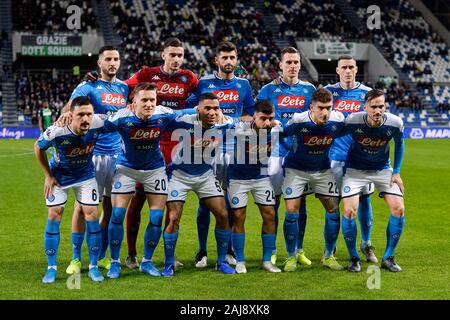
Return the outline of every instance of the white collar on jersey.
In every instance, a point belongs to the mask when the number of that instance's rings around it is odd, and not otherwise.
[[[226,79],[219,77],[218,73],[214,71],[214,73],[213,73],[216,78],[220,80],[226,81],[230,81],[234,79],[235,77],[236,79],[236,77],[234,74],[232,78],[228,79]]]
[[[288,86],[292,86],[296,85],[300,83],[300,79],[297,79],[297,82],[291,85],[287,84],[280,75],[280,82],[285,85]]]
[[[350,89],[346,89],[342,87],[340,82],[338,82],[339,87],[343,90],[353,90],[359,87],[361,84],[360,82],[355,82],[355,86],[354,87]]]

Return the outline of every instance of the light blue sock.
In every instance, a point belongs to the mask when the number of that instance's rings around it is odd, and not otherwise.
[[[325,257],[329,257],[332,256],[336,245],[340,228],[340,216],[339,212],[332,212],[330,213],[326,212],[325,215],[324,240],[325,238]]]
[[[244,248],[245,246],[245,232],[243,233],[235,233],[233,232],[231,236],[232,241],[232,245],[234,249],[236,256],[236,258],[237,262],[244,262],[245,260]]]
[[[162,222],[164,214],[164,209],[155,210],[157,209],[151,209],[149,215],[150,213],[150,220],[145,232],[144,237],[144,258],[147,260],[152,260],[153,255],[154,251],[158,244],[162,233]]]
[[[165,265],[174,264],[175,260],[175,254],[176,244],[178,237],[178,231],[174,232],[176,233],[170,233],[164,232],[163,237],[164,243],[165,261]]]
[[[358,217],[360,225],[361,235],[362,240],[363,244],[370,244],[372,228],[373,220],[373,215],[371,203],[370,196],[361,196],[359,200],[358,213]]]
[[[82,255],[82,247],[84,239],[85,233],[83,232],[75,233],[77,232],[72,232],[72,247],[73,251],[72,260],[79,259],[77,260],[81,261]]]
[[[208,207],[207,206],[203,204],[199,204],[199,206],[197,214],[197,229],[198,233],[199,251],[202,251],[207,252],[207,246],[208,234],[210,222],[210,211]]]
[[[215,235],[217,246],[217,259],[218,263],[222,263],[225,262],[225,258],[227,253],[228,245],[229,242],[231,237],[231,229],[222,229],[216,228],[215,231]]]
[[[48,261],[48,266],[56,266],[57,255],[60,239],[60,221],[53,221],[48,219],[44,235],[44,246]]]
[[[120,260],[120,250],[124,235],[124,230],[123,223],[125,216],[126,212],[126,208],[118,207],[112,207],[112,213],[109,225],[108,236],[111,255],[111,259],[116,261]]]
[[[262,239],[263,251],[263,256],[262,261],[271,261],[271,258],[272,252],[276,251],[276,237],[275,233],[271,234],[263,234],[261,235]]]
[[[287,252],[289,257],[294,257],[296,252],[296,248],[298,233],[298,222],[299,214],[293,214],[286,212],[285,217],[283,228],[284,230],[284,235],[286,247]]]
[[[400,239],[402,232],[404,228],[405,220],[404,216],[400,217],[393,216],[391,212],[386,232],[387,242],[386,249],[383,258],[383,261],[394,255],[396,247]]]
[[[105,258],[108,246],[109,241],[108,240],[108,227],[104,228],[101,228],[101,250],[99,256],[99,260]]]
[[[351,219],[347,219],[343,214],[342,219],[342,231],[344,238],[350,257],[350,258],[355,257],[359,259],[360,258],[357,252],[356,245],[357,231],[356,220],[355,218]]]
[[[90,266],[97,266],[98,262],[101,245],[101,231],[100,226],[98,218],[97,220],[91,221],[86,221],[87,229],[87,242],[90,261]]]
[[[303,201],[300,207],[299,213],[298,224],[298,229],[297,246],[296,250],[302,250],[307,220],[306,204],[306,200],[304,201]]]

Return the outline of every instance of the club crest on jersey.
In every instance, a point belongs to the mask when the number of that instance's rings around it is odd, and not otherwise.
[[[94,139],[98,137],[98,133],[96,131],[93,135],[93,137]]]
[[[187,81],[187,77],[184,75],[180,77],[180,79],[182,83],[186,83]]]
[[[111,93],[103,92],[102,95],[102,104],[107,105],[111,105],[121,107],[125,107],[125,100],[124,95],[116,93]]]
[[[160,136],[160,128],[158,127],[153,127],[149,128],[139,128],[141,129],[136,128],[132,128],[130,131],[130,139],[133,140],[138,140],[149,141],[158,139]]]
[[[278,107],[281,108],[289,108],[300,109],[304,108],[305,104],[305,97],[303,96],[298,96],[280,95],[282,96],[278,96]]]
[[[355,100],[341,100],[337,99],[339,100],[335,100],[334,104],[334,108],[336,111],[345,112],[360,112],[361,105],[361,101]]]
[[[319,135],[315,136],[309,135],[305,135],[304,138],[304,142],[305,146],[323,147],[327,147],[331,145],[333,141],[333,139],[332,135]]]

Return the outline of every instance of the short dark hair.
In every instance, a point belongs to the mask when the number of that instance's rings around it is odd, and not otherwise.
[[[254,106],[254,112],[260,112],[266,114],[270,114],[274,112],[274,107],[273,103],[269,100],[260,100],[262,101],[257,101]]]
[[[199,103],[200,102],[204,100],[218,100],[218,99],[217,95],[212,92],[206,92],[202,94],[201,95],[199,99]]]
[[[237,49],[236,45],[229,41],[223,41],[219,43],[215,49],[215,54],[217,57],[220,53],[221,52],[227,52],[236,51],[237,53]]]
[[[153,83],[145,82],[138,84],[135,88],[133,92],[135,97],[140,91],[146,91],[148,90],[153,91],[157,91],[157,85]]]
[[[281,60],[282,60],[285,54],[288,53],[295,54],[295,53],[299,55],[299,56],[301,60],[301,56],[300,53],[296,48],[292,47],[286,47],[282,49],[281,54]]]
[[[338,61],[345,60],[354,60],[356,63],[356,59],[351,55],[342,55],[338,57],[337,62],[338,63],[340,62]]]
[[[312,96],[312,101],[320,102],[324,103],[332,101],[332,93],[328,90],[324,88],[319,88],[315,90]]]
[[[99,49],[99,53],[97,54],[101,55],[104,51],[119,51],[118,48],[112,45],[106,45],[104,46]]]
[[[365,103],[369,102],[374,99],[381,96],[384,96],[384,91],[383,91],[379,89],[374,89],[370,91],[365,95]]]
[[[77,107],[83,106],[90,105],[92,104],[89,97],[87,96],[78,96],[72,100],[70,107],[70,111],[75,111],[73,110]]]
[[[179,39],[175,37],[169,37],[171,38],[166,39],[163,45],[163,49],[165,49],[169,47],[169,46],[174,47],[183,47],[183,44],[180,39]]]

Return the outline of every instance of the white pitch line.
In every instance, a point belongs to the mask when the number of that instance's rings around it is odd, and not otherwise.
[[[14,154],[0,155],[0,158],[5,158],[10,157],[21,156],[34,154],[34,152],[28,152],[24,153],[18,153]]]

